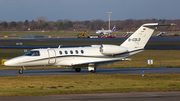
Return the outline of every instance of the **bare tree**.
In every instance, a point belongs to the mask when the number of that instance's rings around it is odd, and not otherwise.
[[[48,19],[49,18],[42,16],[38,17],[37,18],[37,22],[39,29],[43,29],[44,30],[47,26],[48,28],[48,21],[47,23]]]

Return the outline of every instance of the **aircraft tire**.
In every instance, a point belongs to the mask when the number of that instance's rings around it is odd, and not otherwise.
[[[105,34],[102,33],[101,32],[99,36],[101,37]]]
[[[96,72],[96,68],[93,70],[91,70],[91,73],[95,73]]]
[[[19,71],[19,74],[22,74],[23,72],[23,70],[21,68]]]
[[[75,68],[76,73],[77,72],[80,72],[81,70],[81,68]]]

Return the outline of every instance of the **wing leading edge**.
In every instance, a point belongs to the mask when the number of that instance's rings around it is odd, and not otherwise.
[[[90,64],[94,63],[92,64],[97,64],[109,62],[113,62],[126,60],[127,59],[114,58],[112,59],[100,59],[96,60],[92,59],[85,60],[87,59],[81,60],[72,59],[64,60],[56,64],[57,65],[70,66],[86,65]]]

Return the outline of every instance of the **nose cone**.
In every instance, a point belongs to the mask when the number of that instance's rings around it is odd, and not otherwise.
[[[14,62],[10,60],[7,61],[3,64],[6,66],[13,66],[14,64]]]
[[[5,66],[24,66],[24,65],[23,61],[28,60],[26,56],[18,56],[20,57],[16,57],[9,60],[5,62],[4,63]]]
[[[5,62],[4,63],[5,66],[18,66],[19,64],[20,59],[21,61],[21,57],[15,57],[17,58],[13,58]]]

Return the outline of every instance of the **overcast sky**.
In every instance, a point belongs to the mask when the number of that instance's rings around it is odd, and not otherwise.
[[[111,16],[111,20],[116,20],[137,19],[150,19],[154,18],[159,19],[180,19],[180,0],[0,0],[0,21],[8,21],[6,22],[15,21],[25,21],[26,19],[30,21],[33,20],[37,20],[37,17],[44,16],[48,18],[48,21],[56,21],[62,19],[62,20],[67,19],[74,21],[79,20],[79,21],[94,20],[99,19],[107,21],[108,19],[108,14],[105,12],[112,12]]]

